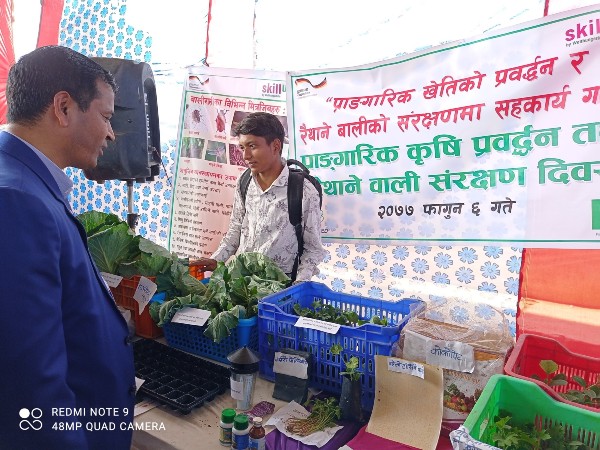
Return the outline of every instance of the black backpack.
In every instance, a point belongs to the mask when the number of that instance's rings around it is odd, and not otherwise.
[[[288,202],[288,212],[290,222],[294,228],[298,242],[298,253],[296,256],[291,276],[292,281],[295,281],[300,258],[303,252],[304,246],[302,227],[301,223],[302,217],[303,187],[303,182],[305,178],[311,182],[318,192],[320,201],[319,206],[322,207],[322,198],[323,196],[322,187],[319,181],[309,173],[309,169],[300,162],[293,159],[288,159],[287,164],[290,172],[289,177],[287,194]],[[251,178],[251,171],[248,169],[242,173],[240,180],[240,190],[242,202],[245,206],[246,195]],[[292,165],[295,165],[301,168],[293,168]]]

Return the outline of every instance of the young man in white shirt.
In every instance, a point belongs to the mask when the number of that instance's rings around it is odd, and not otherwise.
[[[229,228],[216,251],[208,258],[200,258],[189,263],[209,272],[215,269],[218,261],[225,261],[232,255],[247,252],[257,252],[268,256],[288,275],[292,274],[295,259],[298,252],[298,242],[294,228],[289,221],[287,188],[290,171],[282,154],[285,131],[277,116],[262,112],[248,114],[240,123],[235,131],[244,159],[251,171],[251,178],[244,203],[238,178]],[[303,179],[302,225],[304,248],[298,267],[295,281],[308,281],[318,273],[318,265],[325,255],[320,236],[321,214],[319,193],[309,180]]]

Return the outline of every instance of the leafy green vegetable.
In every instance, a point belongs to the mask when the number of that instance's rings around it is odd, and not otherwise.
[[[170,269],[172,262],[170,259],[153,257],[152,255],[145,253],[141,253],[138,259],[133,261],[120,264],[117,269],[118,274],[126,278],[129,278],[135,275],[139,275],[147,277],[156,276],[161,273],[164,273]]]
[[[307,307],[306,308],[297,303],[293,305],[294,313],[299,316],[312,318],[341,325],[348,326],[358,327],[366,323],[371,323],[384,326],[388,326],[388,322],[386,317],[381,318],[377,316],[373,316],[369,321],[361,319],[355,311],[341,309],[329,304],[322,304],[319,300],[312,303],[312,309]]]
[[[206,286],[200,281],[189,274],[189,267],[178,262],[174,261],[171,267],[171,276],[175,289],[180,292],[194,294],[204,294],[206,291]]]
[[[122,222],[116,215],[95,211],[88,211],[77,216],[78,219],[84,227],[86,234],[89,237],[99,232],[109,228]]]
[[[209,323],[204,333],[205,336],[212,338],[215,342],[219,342],[222,339],[230,335],[231,331],[238,325],[238,318],[244,318],[245,313],[242,306],[237,306],[228,311],[223,311],[212,318]]]
[[[140,238],[131,231],[126,223],[121,223],[97,233],[88,238],[88,244],[90,252],[99,270],[105,272],[113,274],[119,274],[118,269],[120,264],[131,261],[140,256],[139,243]]]
[[[157,324],[160,320],[159,315],[159,311],[162,304],[157,302],[150,302],[148,307],[149,309],[149,313],[152,319]]]
[[[235,306],[240,306],[244,307],[245,317],[248,318],[256,316],[258,312],[258,287],[255,285],[251,286],[252,277],[243,277],[241,278],[232,279],[229,292],[232,304]]]
[[[186,306],[197,307],[211,311],[211,316],[203,334],[217,343],[231,334],[232,329],[236,327],[239,319],[252,318],[258,314],[258,303],[260,299],[283,289],[289,285],[290,279],[276,265],[271,259],[259,253],[249,252],[234,256],[227,264],[219,262],[212,274],[203,296],[194,296],[191,304],[186,302]],[[160,326],[169,321],[174,314],[170,312],[170,308],[180,308],[182,304],[173,302],[161,308]]]
[[[254,280],[263,280],[273,282],[289,283],[290,279],[270,258],[260,253],[254,252],[246,252],[238,255],[230,260],[227,264],[227,269],[233,279],[248,276],[252,276]]]
[[[207,288],[206,296],[217,312],[229,310],[233,305],[230,304],[229,294],[229,290],[228,288],[231,277],[226,267],[223,263],[219,263],[216,268],[212,273]]]
[[[137,275],[149,277],[156,277],[157,292],[165,292],[168,299],[196,294],[202,295],[206,290],[205,285],[190,275],[188,265],[174,253],[148,239],[136,235],[125,222],[119,219],[116,215],[93,211],[89,211],[78,216],[88,236],[88,245],[92,256],[99,270],[128,278]]]
[[[189,295],[177,297],[162,303],[158,309],[158,318],[157,325],[162,326],[166,323],[170,322],[172,318],[177,312],[186,307],[202,307],[204,304],[203,295],[191,294]]]
[[[154,258],[161,260],[168,261],[167,270],[161,273],[156,274],[157,291],[162,292],[166,292],[167,298],[174,298],[180,296],[185,296],[191,294],[204,294],[206,290],[206,286],[200,281],[190,275],[188,266],[180,262],[179,258],[173,253],[170,261],[160,256]]]
[[[212,311],[204,334],[217,342],[228,336],[237,325],[240,318],[250,318],[256,316],[258,311],[258,302],[261,298],[286,288],[291,280],[271,259],[262,254],[254,252],[245,253],[235,256],[226,264],[220,263],[212,274],[208,287],[190,275],[188,265],[175,254],[149,240],[135,234],[126,223],[114,215],[93,211],[78,216],[88,234],[88,243],[92,257],[101,271],[128,277],[139,275],[156,278],[157,292],[165,292],[167,300],[161,304],[151,303],[149,310],[152,318],[160,327],[171,321],[176,312],[186,307],[194,307]]]
[[[494,432],[492,436],[494,445],[505,450],[540,450],[544,449],[553,450],[589,450],[592,448],[575,439],[570,439],[571,434],[563,425],[556,423],[550,425],[537,420],[535,424],[531,423],[521,424],[513,423],[511,414],[500,410],[498,417],[492,425]]]
[[[208,286],[206,295],[210,298],[210,303],[213,307],[212,311],[217,311],[216,315],[212,316],[204,334],[215,342],[219,342],[230,334],[231,329],[237,326],[237,318],[250,318],[257,315],[259,299],[283,289],[289,285],[290,279],[271,259],[262,254],[253,251],[234,256],[227,264],[220,263],[212,274]],[[235,315],[235,326],[230,326],[234,320]],[[216,322],[213,326],[212,322]]]

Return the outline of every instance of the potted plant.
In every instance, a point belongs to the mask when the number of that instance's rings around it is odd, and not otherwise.
[[[340,372],[342,379],[342,387],[339,404],[341,411],[341,419],[362,422],[363,418],[361,403],[362,391],[361,377],[362,373],[359,369],[359,360],[355,355],[344,360],[344,371]],[[340,355],[343,349],[341,345],[335,344],[329,349],[332,355]]]

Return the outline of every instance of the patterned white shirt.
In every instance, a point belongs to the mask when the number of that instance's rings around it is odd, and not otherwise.
[[[233,207],[228,231],[211,257],[218,261],[226,261],[231,255],[247,252],[259,252],[269,257],[287,274],[291,274],[298,249],[298,243],[294,229],[289,220],[287,193],[289,169],[282,157],[284,167],[279,177],[263,192],[253,174],[248,187],[245,206],[242,202],[240,190],[240,179],[237,181]],[[325,255],[320,236],[321,215],[318,192],[309,180],[305,179],[303,187],[302,223],[304,233],[304,250],[299,264],[296,281],[307,281],[320,272],[317,267]]]

